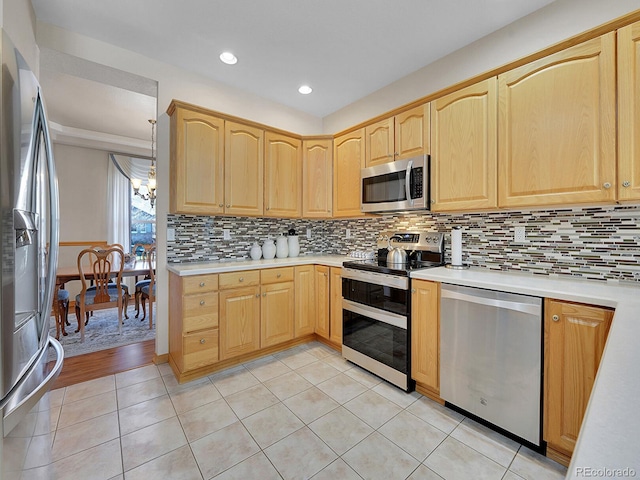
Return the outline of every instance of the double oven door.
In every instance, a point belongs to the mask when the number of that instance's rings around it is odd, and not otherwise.
[[[410,377],[410,354],[409,315],[410,309],[409,277],[343,268],[342,275],[343,315],[343,356],[348,360],[366,369],[406,391],[410,391],[413,387]]]

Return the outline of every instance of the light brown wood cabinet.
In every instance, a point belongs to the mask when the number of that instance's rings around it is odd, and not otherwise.
[[[458,211],[497,208],[497,78],[493,77],[440,98],[431,103],[431,210],[436,212],[445,211]]]
[[[411,376],[417,383],[417,388],[420,392],[439,399],[439,350],[440,328],[440,283],[423,280],[411,280],[411,287]]]
[[[360,174],[363,167],[365,158],[364,129],[359,130],[335,138],[334,142],[333,169],[333,217],[337,218],[344,217],[357,217],[363,215],[360,209],[361,195]]]
[[[260,286],[250,286],[220,291],[220,359],[224,360],[255,351],[260,348]]]
[[[264,173],[264,131],[258,128],[229,121],[225,121],[225,213],[233,215],[246,216],[259,216],[263,215],[264,187],[263,183]]]
[[[170,129],[170,177],[170,213],[213,215],[224,212],[224,121],[208,114],[178,106],[171,112]]]
[[[314,265],[295,266],[295,310],[294,333],[294,338],[298,338],[304,336],[314,334],[317,314],[316,303],[316,275]]]
[[[217,274],[194,277],[180,277],[172,273],[169,277],[169,289],[171,297],[169,312],[169,353],[170,361],[180,373],[186,373],[215,363],[219,360],[218,349],[219,326],[218,317],[218,278]]]
[[[342,302],[342,289],[341,268],[337,267],[330,267],[330,325],[329,338],[332,343],[341,346],[342,344],[343,325]]]
[[[261,334],[260,347],[263,348],[285,342],[294,338],[295,297],[294,292],[294,266],[281,268],[267,269],[261,271],[261,293],[260,316]]]
[[[365,127],[366,150],[365,165],[367,167],[424,154],[428,154],[430,150],[429,127],[430,118],[429,113],[430,104],[426,104],[416,107],[392,117],[387,118]]]
[[[316,293],[316,299],[315,303],[317,311],[315,329],[316,334],[328,340],[330,337],[330,306],[331,302],[330,281],[330,267],[320,265],[316,265],[314,269]]]
[[[613,317],[613,310],[607,308],[584,305],[550,299],[545,299],[544,338],[544,438],[547,442],[547,456],[567,465],[575,446],[599,365]]]
[[[617,188],[619,201],[640,200],[640,133],[640,62],[640,22],[619,29],[617,33],[618,59],[618,155],[618,179]]]
[[[299,217],[302,212],[302,142],[298,139],[266,130],[265,136],[264,181],[264,215],[270,217]]]
[[[612,202],[616,197],[616,72],[615,31],[514,69],[498,76],[499,90],[498,146],[499,178],[499,206],[504,207],[539,206],[543,205]]]
[[[319,138],[315,139],[306,139],[302,141],[303,157],[302,204],[302,217],[307,218],[328,218],[332,217],[333,149],[333,142],[331,138]]]

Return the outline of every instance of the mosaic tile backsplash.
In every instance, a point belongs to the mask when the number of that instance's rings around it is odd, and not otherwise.
[[[374,250],[378,233],[385,230],[404,230],[419,229],[446,233],[446,260],[450,259],[450,231],[453,226],[461,226],[463,230],[463,262],[472,266],[498,270],[513,270],[548,275],[568,275],[592,279],[640,282],[640,205],[531,211],[451,214],[420,213],[348,220],[318,220],[168,215],[168,227],[176,230],[176,242],[168,242],[168,263],[179,263],[205,261],[231,261],[249,258],[249,250],[255,240],[260,244],[269,236],[273,238],[293,227],[299,235],[300,255],[321,254],[347,254],[356,250]],[[513,241],[514,226],[525,226],[526,240],[520,244]],[[223,240],[223,229],[230,229],[231,240]],[[350,230],[351,238],[346,238],[346,229]],[[311,232],[310,239],[305,235],[308,228]]]

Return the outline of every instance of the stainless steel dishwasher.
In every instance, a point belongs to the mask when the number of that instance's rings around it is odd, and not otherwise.
[[[442,284],[441,293],[441,345],[440,378],[441,396],[445,401],[537,446],[541,443],[542,298],[476,288]]]

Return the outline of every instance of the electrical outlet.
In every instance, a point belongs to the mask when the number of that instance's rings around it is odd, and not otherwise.
[[[311,228],[307,228],[306,231],[306,238],[310,240],[311,238]]]
[[[167,241],[175,241],[175,229],[173,228],[168,228],[167,231]]]
[[[351,237],[351,230],[348,228],[347,228],[345,233],[345,237],[346,239],[350,239]]]
[[[525,242],[526,238],[526,231],[524,226],[515,226],[514,229],[514,239],[513,237],[514,242],[519,243]]]
[[[231,240],[231,238],[230,229],[223,229],[223,240]]]

